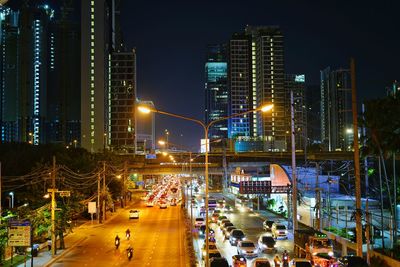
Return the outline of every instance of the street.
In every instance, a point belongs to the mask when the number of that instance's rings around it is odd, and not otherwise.
[[[281,221],[283,224],[288,225],[286,221],[274,214],[269,212],[265,212],[261,215],[255,212],[241,212],[235,209],[231,214],[225,214],[232,223],[238,228],[242,229],[246,236],[246,240],[250,240],[257,243],[258,237],[264,232],[262,228],[262,223],[265,219],[266,215],[270,219],[276,221]],[[229,241],[223,239],[223,235],[218,226],[214,223],[210,224],[211,228],[215,230],[216,234],[216,244],[222,256],[226,258],[232,266],[232,256],[238,254],[236,246],[230,245]],[[277,253],[281,256],[283,251],[286,250],[291,253],[293,249],[293,235],[290,231],[287,239],[281,240],[277,240]],[[201,255],[200,251],[204,242],[204,238],[198,238],[196,234],[195,243],[195,248],[198,261],[201,262]],[[263,253],[259,252],[258,257],[268,258],[272,262],[276,253]],[[221,200],[224,196],[220,193],[211,193],[210,196]],[[234,207],[234,201],[226,197],[227,204]],[[199,217],[200,208],[196,208],[194,211],[194,217]],[[253,259],[247,259],[247,263],[251,263]]]
[[[82,237],[88,237],[51,266],[162,266],[185,266],[185,254],[183,244],[183,224],[180,216],[180,206],[170,207],[166,209],[161,209],[157,206],[151,207],[147,207],[141,202],[129,207],[120,212],[102,225],[89,225],[82,229]],[[129,220],[128,213],[131,208],[140,209],[140,218]],[[134,248],[133,259],[129,262],[126,254],[126,250],[130,244]],[[121,239],[121,244],[117,250],[114,244],[114,239],[117,234]],[[129,241],[125,239],[125,232],[128,227],[131,232],[131,237]]]

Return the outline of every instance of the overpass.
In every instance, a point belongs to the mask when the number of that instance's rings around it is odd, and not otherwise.
[[[227,174],[231,173],[238,167],[243,168],[247,167],[258,168],[264,167],[272,163],[278,163],[287,165],[291,163],[291,152],[257,152],[235,153],[230,152],[224,153],[219,153],[211,152],[209,155],[209,175],[223,175],[225,166]],[[189,152],[176,152],[172,151],[170,152],[174,157],[177,163],[172,163],[167,156],[160,154],[156,154],[156,158],[152,159],[146,159],[144,155],[120,155],[120,157],[128,162],[128,169],[130,173],[138,173],[144,175],[161,175],[170,174],[189,173]],[[312,152],[305,155],[304,152],[296,152],[296,161],[298,166],[304,165],[307,156],[307,161],[323,161],[327,160],[338,161],[348,161],[353,160],[353,152]],[[204,153],[192,153],[191,155],[193,160],[191,165],[193,175],[204,175],[205,168],[204,161]]]

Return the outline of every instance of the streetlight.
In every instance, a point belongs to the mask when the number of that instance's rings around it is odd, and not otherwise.
[[[196,123],[202,126],[204,130],[205,146],[205,199],[206,221],[205,237],[206,239],[206,250],[205,267],[209,266],[209,240],[208,212],[209,214],[208,205],[208,186],[209,188],[208,179],[208,136],[209,128],[214,124],[220,121],[226,120],[235,117],[258,111],[266,112],[273,109],[273,104],[269,104],[258,107],[258,108],[239,113],[228,116],[209,122],[207,125],[203,122],[197,119],[187,117],[176,114],[171,113],[155,109],[155,108],[147,106],[138,106],[138,110],[143,113],[147,114],[151,112],[155,112],[161,114],[178,118],[191,121]]]
[[[11,197],[11,207],[9,208],[14,208],[14,192],[10,192],[9,194]]]

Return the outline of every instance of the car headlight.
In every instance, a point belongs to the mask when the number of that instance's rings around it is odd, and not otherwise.
[[[330,257],[333,257],[334,253],[331,251],[329,251],[328,254]]]
[[[314,256],[317,255],[317,252],[314,252],[313,254]]]
[[[274,247],[275,248],[278,246],[275,244]]]

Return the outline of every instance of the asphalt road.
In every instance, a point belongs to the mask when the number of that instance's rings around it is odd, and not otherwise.
[[[110,219],[105,225],[95,225],[86,227],[82,232],[82,237],[88,237],[51,266],[156,266],[185,266],[185,259],[183,241],[183,231],[184,225],[181,217],[180,206],[170,207],[166,209],[161,209],[157,206],[151,207],[145,207],[143,203],[138,203],[122,211]],[[138,220],[134,219],[128,220],[128,211],[132,208],[140,210],[140,217]],[[126,248],[130,245],[134,248],[133,258],[129,262],[126,253]],[[121,239],[121,245],[117,250],[114,244],[114,240],[117,233]],[[125,237],[125,232],[128,227],[131,231],[131,237],[129,241]]]
[[[241,212],[236,209],[230,214],[225,214],[232,223],[238,228],[242,229],[246,235],[247,240],[250,240],[257,243],[259,236],[264,233],[262,226],[265,216],[262,216],[254,212]],[[221,232],[216,224],[211,224],[211,228],[216,229],[216,244],[222,256],[226,258],[231,266],[232,264],[232,256],[237,254],[237,247],[230,245],[229,241],[224,241],[222,232]],[[281,257],[283,251],[286,250],[290,253],[293,249],[293,235],[289,232],[287,240],[277,240],[277,253]],[[201,262],[200,250],[203,245],[204,241],[203,239],[195,238],[195,247],[199,262]],[[276,253],[266,253],[260,252],[257,257],[268,258],[273,265],[273,259]],[[272,213],[267,213],[268,218],[276,221],[280,220],[283,224],[287,225],[286,221],[282,221],[283,219]],[[217,199],[222,199],[223,195],[219,193],[212,193],[211,195]],[[194,217],[199,217],[199,208],[196,208],[194,212]],[[231,200],[225,197],[230,206],[234,207],[234,202]],[[247,259],[248,266],[251,266],[252,259]]]

